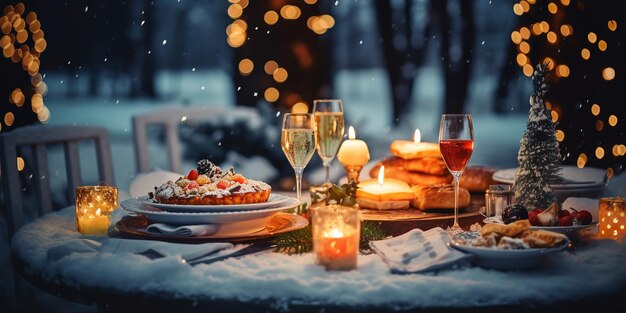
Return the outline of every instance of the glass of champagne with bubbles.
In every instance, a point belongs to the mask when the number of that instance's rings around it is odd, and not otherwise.
[[[302,174],[305,167],[311,159],[315,149],[315,141],[313,121],[313,115],[309,113],[288,113],[284,115],[281,137],[281,147],[287,158],[294,169],[296,178],[296,191],[297,199],[301,201],[301,194]]]
[[[458,221],[458,205],[459,183],[460,178],[472,154],[474,146],[474,139],[472,118],[470,114],[443,114],[440,121],[439,144],[441,154],[450,173],[453,174],[455,191],[454,222],[452,229],[453,232],[461,231]]]
[[[325,184],[329,184],[329,173],[330,165],[336,154],[341,143],[344,132],[344,117],[342,101],[338,100],[314,100],[313,112],[315,120],[315,131],[317,152],[322,160],[325,170]]]

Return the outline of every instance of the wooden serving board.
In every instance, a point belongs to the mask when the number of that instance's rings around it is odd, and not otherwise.
[[[452,226],[454,217],[454,210],[433,210],[423,211],[413,208],[403,210],[361,210],[361,216],[363,220],[379,222],[381,226],[389,235],[394,236],[400,235],[412,229],[417,228],[425,230],[436,227],[440,227],[444,228]],[[485,205],[485,201],[484,194],[472,194],[470,204],[467,208],[459,210],[458,220],[462,228],[467,228],[474,223],[478,223],[482,224],[483,216],[479,213],[479,209]]]

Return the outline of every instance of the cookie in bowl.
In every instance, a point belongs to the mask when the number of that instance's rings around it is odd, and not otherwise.
[[[149,194],[149,198],[156,203],[190,205],[225,205],[258,203],[267,202],[271,192],[271,186],[265,182],[249,179],[238,173],[236,173],[232,167],[225,172],[218,166],[206,159],[198,161],[197,169],[193,169],[185,176],[181,177],[175,181],[168,181],[158,187],[155,187],[155,192]]]

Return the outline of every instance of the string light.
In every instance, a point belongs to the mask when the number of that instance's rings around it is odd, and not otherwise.
[[[594,116],[598,116],[601,110],[600,106],[597,104],[593,104],[591,108],[591,112]]]
[[[568,77],[570,74],[570,70],[568,66],[563,64],[557,66],[557,76],[562,77]]]
[[[599,132],[603,131],[604,127],[604,123],[600,120],[597,120],[595,126],[597,131]]]
[[[271,76],[278,67],[278,65],[276,61],[270,60],[265,63],[264,68],[265,73]]]
[[[581,57],[586,60],[588,60],[590,57],[590,52],[587,48],[583,48],[581,51]]]
[[[530,45],[526,42],[524,41],[520,43],[519,48],[522,53],[528,54],[530,51]]]
[[[23,158],[21,157],[17,157],[16,162],[17,160],[17,167],[18,171],[23,171],[25,166],[25,162]]]
[[[609,81],[614,79],[615,77],[615,70],[611,67],[605,67],[607,68],[603,69],[602,74],[603,79]]]
[[[274,102],[278,99],[280,95],[279,91],[275,88],[274,87],[270,87],[266,89],[264,93],[264,97],[267,102]]]
[[[597,39],[597,35],[593,32],[589,32],[587,36],[588,41],[593,44],[595,43]]]
[[[516,58],[518,65],[523,67],[523,66],[528,64],[528,59],[526,55],[522,53],[518,53],[520,54],[517,54],[517,58]]]
[[[522,35],[517,31],[513,31],[511,34],[511,40],[516,44],[520,44],[522,40]]]
[[[617,125],[618,121],[618,120],[617,116],[613,115],[610,115],[608,119],[608,121],[609,125],[613,127]]]
[[[559,115],[557,111],[553,110],[552,109],[551,114],[552,122],[555,123],[558,121]]]
[[[277,14],[275,11],[267,11],[264,16],[264,21],[269,25],[273,25],[277,23],[279,18],[278,12]]]
[[[239,72],[244,76],[248,76],[252,72],[254,67],[254,63],[249,59],[246,58],[241,60],[238,65]]]
[[[565,133],[561,130],[557,130],[555,134],[556,138],[559,142],[562,142],[563,141],[565,137]]]
[[[237,19],[238,18],[242,15],[243,11],[243,7],[240,4],[236,3],[230,5],[227,10],[227,14],[233,19]]]
[[[547,33],[547,39],[549,42],[553,44],[556,43],[557,39],[557,37],[556,33],[555,33],[551,31]]]
[[[527,64],[523,66],[523,74],[528,77],[532,77],[531,76],[533,73],[533,67],[529,64]]]
[[[561,2],[564,6],[568,6],[570,4],[570,0],[561,0]]]
[[[580,168],[584,168],[588,160],[588,158],[586,154],[584,153],[582,153],[578,156],[577,161],[577,167]]]
[[[573,34],[573,29],[571,25],[565,24],[563,25],[561,25],[560,30],[561,34],[565,37],[569,36]]]
[[[598,49],[601,51],[605,51],[607,49],[607,45],[606,41],[602,40],[601,39],[598,43]]]
[[[522,27],[519,32],[524,40],[528,40],[529,39],[531,34],[529,29],[526,27]]]
[[[614,20],[609,20],[608,23],[608,29],[611,31],[615,31],[617,28],[617,22]]]
[[[557,5],[554,3],[549,3],[548,5],[548,9],[550,13],[555,14],[557,13],[558,9]]]
[[[522,7],[524,13],[528,12],[530,10],[530,6],[528,2],[523,0],[520,3],[520,4]]]
[[[596,158],[601,159],[604,157],[605,153],[604,149],[601,147],[597,147],[595,151],[595,154]]]
[[[288,72],[283,68],[277,68],[273,73],[273,78],[276,82],[281,83],[282,83],[286,80],[288,76]]]
[[[521,16],[524,12],[523,6],[521,4],[517,3],[513,6],[513,10],[516,15]]]

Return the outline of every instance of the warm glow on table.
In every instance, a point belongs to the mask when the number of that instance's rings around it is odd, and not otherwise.
[[[106,235],[110,224],[110,213],[117,208],[118,200],[117,188],[109,186],[82,186],[76,188],[76,228],[81,234],[90,235]]]
[[[421,142],[421,132],[417,128],[414,133],[413,141],[401,140],[397,140],[393,141],[390,147],[391,152],[396,156],[405,159],[413,159],[427,157],[441,157],[438,143]]]
[[[626,198],[618,197],[608,197],[606,198],[601,198],[599,202],[599,221],[600,237],[603,238],[619,239],[625,235],[626,235]]]
[[[323,266],[328,270],[350,270],[357,267],[357,256],[359,247],[360,227],[360,212],[357,208],[338,205],[327,205],[312,208],[313,244],[316,264]]]
[[[351,125],[349,128],[349,133],[348,140],[344,141],[341,146],[338,152],[338,160],[345,166],[362,166],[366,164],[370,159],[369,151],[367,145],[363,140],[357,139],[355,133],[354,129]]]

